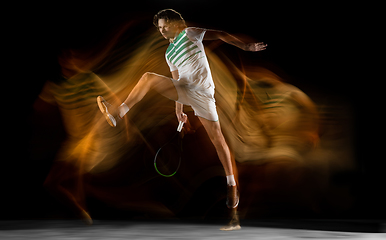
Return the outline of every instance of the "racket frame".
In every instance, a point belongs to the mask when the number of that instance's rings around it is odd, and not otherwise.
[[[166,146],[170,141],[158,149],[154,158],[154,166],[157,173],[164,177],[170,177],[174,176],[177,172],[180,166],[181,162],[181,155],[179,158],[179,162],[177,167],[175,171],[171,174],[164,174],[159,171],[156,165],[156,163],[158,155],[164,146]],[[178,126],[176,135],[177,134],[181,133],[184,123],[183,121],[180,121]],[[172,139],[174,139],[175,136],[174,135]]]

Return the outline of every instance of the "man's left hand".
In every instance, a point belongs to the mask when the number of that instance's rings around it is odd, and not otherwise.
[[[253,52],[265,50],[267,46],[268,45],[262,42],[257,42],[259,43],[251,43],[247,44],[246,49],[245,47],[245,51],[253,51]]]

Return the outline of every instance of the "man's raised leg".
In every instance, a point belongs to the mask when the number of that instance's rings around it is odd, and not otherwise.
[[[154,73],[148,72],[144,74],[123,103],[129,108],[131,108],[143,98],[149,90],[153,89],[165,97],[175,101],[178,99],[177,91],[171,79],[167,77]]]
[[[105,116],[110,125],[114,127],[116,126],[115,116],[117,115],[121,118],[137,103],[145,96],[148,91],[153,90],[157,91],[160,94],[172,100],[176,101],[178,98],[178,94],[176,89],[171,79],[168,77],[163,76],[158,74],[147,72],[141,78],[131,92],[124,102],[119,106],[116,113],[110,113],[113,111],[109,111],[109,105],[100,95],[97,99],[98,105],[101,111]]]

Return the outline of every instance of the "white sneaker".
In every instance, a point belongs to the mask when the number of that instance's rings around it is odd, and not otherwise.
[[[100,110],[105,117],[107,121],[112,127],[116,127],[116,119],[110,114],[108,110],[108,106],[112,106],[101,96],[98,96],[97,99],[98,106]]]

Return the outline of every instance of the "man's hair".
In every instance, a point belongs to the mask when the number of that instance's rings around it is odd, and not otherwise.
[[[172,22],[179,22],[180,25],[184,27],[186,27],[186,24],[180,13],[172,9],[165,9],[160,11],[154,16],[153,23],[157,28],[159,19],[165,19],[167,23]]]

